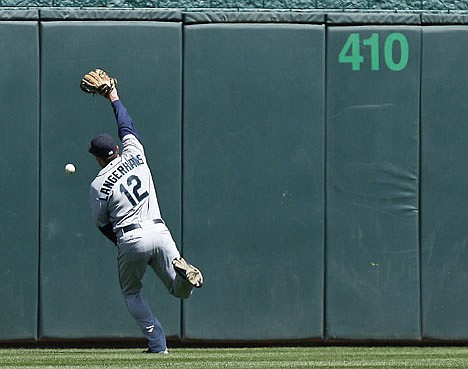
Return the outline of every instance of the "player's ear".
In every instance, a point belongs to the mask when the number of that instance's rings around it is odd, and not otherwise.
[[[103,159],[98,156],[95,156],[96,161],[97,161],[102,168],[104,168],[107,164]]]

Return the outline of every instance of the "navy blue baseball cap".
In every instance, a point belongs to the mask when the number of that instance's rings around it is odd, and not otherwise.
[[[116,145],[112,137],[108,134],[103,133],[97,136],[92,139],[90,144],[89,153],[102,158],[107,158],[111,156],[116,153]]]

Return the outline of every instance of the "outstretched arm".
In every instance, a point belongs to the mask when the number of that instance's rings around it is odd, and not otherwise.
[[[130,134],[134,135],[141,142],[139,135],[136,130],[133,123],[132,119],[129,114],[127,110],[120,100],[116,86],[107,97],[111,103],[113,108],[117,123],[118,127],[118,134],[121,141],[125,135]]]

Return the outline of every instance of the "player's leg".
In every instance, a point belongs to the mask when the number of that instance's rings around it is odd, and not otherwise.
[[[147,302],[143,297],[139,291],[138,293],[124,295],[128,309],[133,317],[136,321],[144,335],[148,341],[148,352],[157,353],[165,353],[167,349],[165,333],[161,323],[154,316]]]
[[[174,260],[183,260],[168,229],[163,225],[159,225],[156,230],[152,232],[154,244],[154,258],[150,261],[150,265],[158,276],[166,286],[170,293],[179,298],[185,298],[189,297],[194,286],[187,278],[187,276],[177,271],[173,264]],[[202,273],[197,270],[201,279],[202,279],[201,274]]]
[[[149,258],[149,254],[145,251],[147,248],[143,240],[139,237],[138,241],[119,244],[118,261],[120,286],[125,299],[128,310],[139,326],[144,335],[148,340],[148,352],[166,352],[166,342],[165,333],[161,324],[153,314],[149,305],[142,295],[141,290],[142,286],[141,281],[145,273]]]

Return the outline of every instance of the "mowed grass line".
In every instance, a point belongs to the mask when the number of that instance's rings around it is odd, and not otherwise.
[[[207,349],[171,349],[169,355],[153,355],[143,354],[141,349],[0,349],[0,368],[29,368],[33,369],[64,368],[82,369],[99,368],[119,369],[130,368],[214,369],[228,368],[239,369],[309,368],[384,368],[393,369],[408,368],[421,369],[468,368],[468,348],[461,347],[334,347],[290,347]]]

